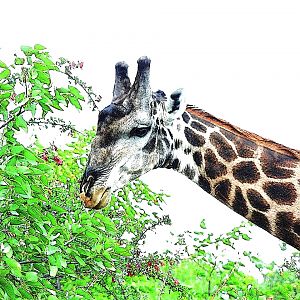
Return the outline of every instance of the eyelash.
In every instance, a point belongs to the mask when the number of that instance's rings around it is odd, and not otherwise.
[[[150,126],[148,127],[139,127],[141,128],[137,127],[133,128],[130,133],[130,137],[136,136],[137,137],[143,137],[150,131],[151,127]]]

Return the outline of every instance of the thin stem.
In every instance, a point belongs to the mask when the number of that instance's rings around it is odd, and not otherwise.
[[[15,114],[15,115],[11,117],[4,123],[0,125],[0,129],[4,128],[5,127],[11,122],[18,116],[24,113],[26,111],[24,110],[23,110],[25,106],[28,102],[28,101],[23,104],[24,105],[19,106],[19,112]]]
[[[215,299],[215,298],[221,290],[225,285],[229,279],[232,274],[235,270],[237,266],[237,264],[235,264],[231,270],[223,281],[222,283],[213,295],[211,299],[211,300]]]
[[[85,84],[82,84],[77,78],[73,76],[71,72],[68,68],[69,67],[65,67],[65,72],[61,71],[59,71],[60,73],[65,74],[76,83],[79,84],[81,88],[85,91],[88,96],[90,101],[93,103],[94,107],[94,108],[98,108],[98,107],[95,101],[91,95],[97,96],[96,95],[94,92],[88,90]],[[101,95],[100,98],[101,100]]]

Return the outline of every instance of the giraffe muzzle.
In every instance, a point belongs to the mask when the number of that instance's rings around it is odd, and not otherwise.
[[[86,208],[99,209],[101,209],[107,206],[109,203],[111,199],[111,192],[110,188],[95,188],[97,187],[93,188],[93,193],[92,191],[91,196],[87,196],[83,191],[80,195],[80,197],[84,204]]]

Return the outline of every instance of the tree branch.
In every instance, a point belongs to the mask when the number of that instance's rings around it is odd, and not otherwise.
[[[78,79],[80,78],[77,77],[72,75],[71,71],[70,70],[66,65],[65,67],[65,71],[58,71],[66,75],[82,88],[88,96],[89,99],[92,103],[94,107],[92,108],[94,109],[98,109],[97,103],[96,102],[91,95],[96,96],[97,96],[94,92],[87,87],[85,83]],[[98,94],[99,101],[100,101],[102,97],[99,95]]]
[[[19,112],[14,115],[11,117],[4,123],[0,125],[0,129],[4,128],[5,127],[11,122],[18,116],[24,113],[26,111],[24,110],[23,110],[25,106],[28,102],[27,100],[26,102],[18,107],[19,108]]]

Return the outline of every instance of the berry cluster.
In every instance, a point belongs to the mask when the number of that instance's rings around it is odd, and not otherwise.
[[[175,278],[167,271],[162,268],[166,265],[166,263],[170,266],[174,264],[174,260],[169,260],[166,262],[164,260],[151,257],[149,259],[149,257],[146,259],[130,260],[130,263],[127,263],[125,272],[126,276],[130,277],[142,275],[142,274],[153,278],[161,278],[167,276],[167,278],[166,283],[171,286],[175,287],[180,285],[180,284],[179,280]],[[113,276],[112,281],[112,282],[116,282],[116,280]]]
[[[53,143],[50,148],[44,149],[42,155],[41,153],[41,157],[44,161],[48,162],[49,160],[49,158],[54,161],[57,165],[61,166],[63,164],[63,160],[57,155],[53,155],[58,149]]]
[[[84,63],[79,61],[76,62],[72,61],[73,62],[69,61],[68,62],[69,66],[67,67],[71,70],[73,69],[80,68],[82,71]]]

